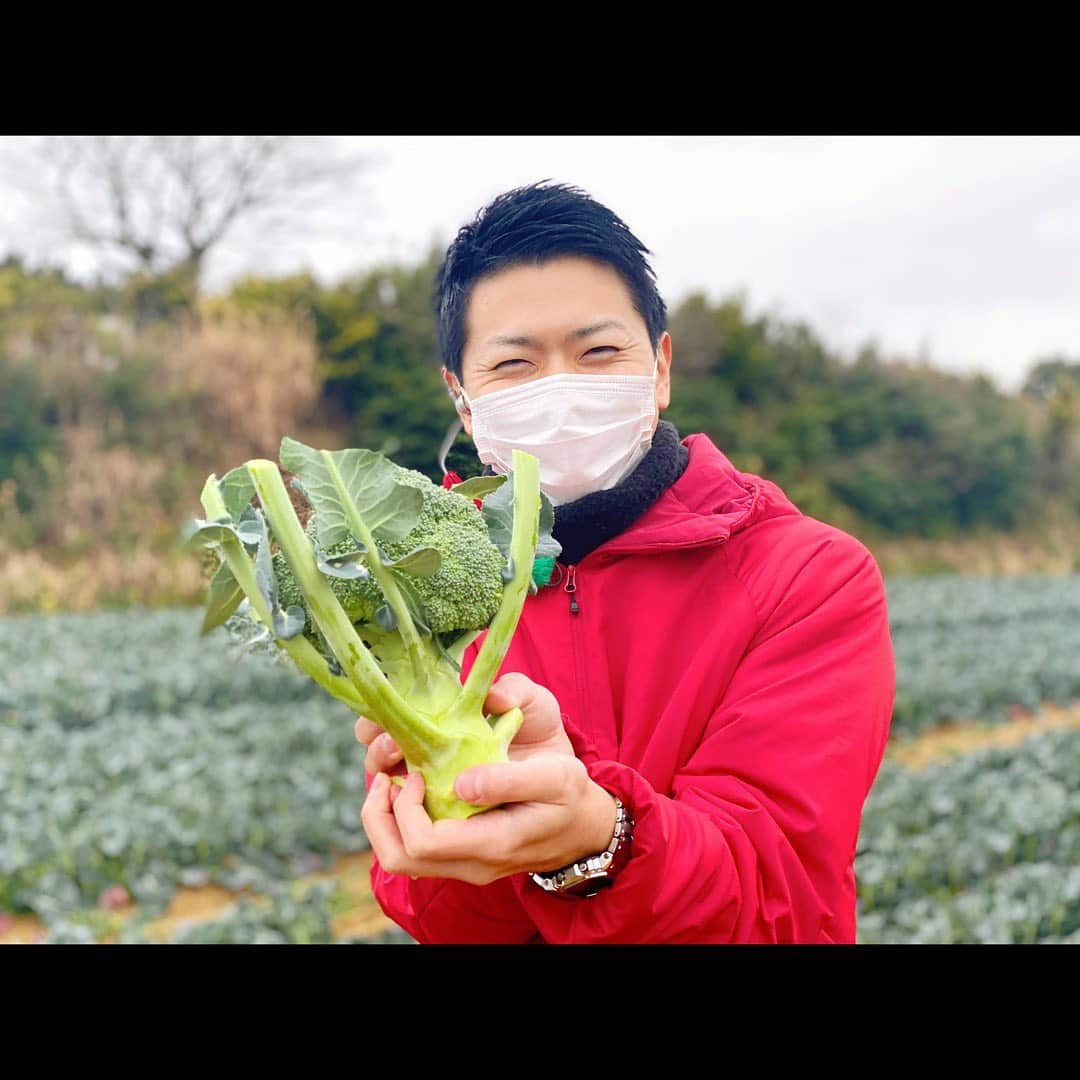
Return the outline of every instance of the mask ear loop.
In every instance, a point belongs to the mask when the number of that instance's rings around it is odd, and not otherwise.
[[[449,451],[463,427],[460,417],[457,417],[448,428],[439,450],[438,463],[443,477],[447,476],[446,459]]]
[[[438,463],[443,476],[447,476],[446,459],[449,451],[458,435],[463,429],[463,424],[460,415],[456,415],[454,420],[448,428],[439,450]],[[454,403],[456,409],[460,402],[464,401],[467,407],[469,403],[462,387],[461,393],[457,396],[447,387],[449,395]]]

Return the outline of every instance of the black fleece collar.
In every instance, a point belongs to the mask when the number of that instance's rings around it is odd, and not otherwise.
[[[576,500],[554,507],[554,536],[564,548],[558,561],[566,565],[574,565],[602,544],[621,533],[650,508],[670,485],[679,479],[689,462],[689,451],[682,445],[679,433],[671,422],[659,420],[649,451],[628,477],[610,489],[590,493]],[[490,466],[485,466],[483,475],[495,475]]]

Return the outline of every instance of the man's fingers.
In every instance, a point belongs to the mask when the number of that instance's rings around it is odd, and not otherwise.
[[[475,843],[462,847],[468,853],[465,861],[455,861],[440,849],[435,860],[429,861],[410,855],[402,834],[395,807],[403,802],[415,813],[417,806],[430,831],[433,827],[423,808],[423,778],[413,781],[406,799],[405,789],[392,784],[386,774],[380,774],[375,778],[362,811],[362,822],[373,851],[384,871],[390,874],[404,874],[415,880],[421,877],[453,878],[479,885],[489,884],[498,875],[495,867],[486,867],[476,861]],[[466,822],[455,821],[438,824],[460,827]]]
[[[383,868],[389,873],[398,873],[408,862],[394,813],[390,804],[389,789],[393,786],[386,774],[379,774],[374,780],[363,805],[361,817],[364,831]]]
[[[563,730],[558,701],[551,691],[518,672],[510,672],[500,678],[489,690],[484,706],[487,713],[499,716],[515,706],[521,709],[524,715],[524,721],[513,742],[517,745],[545,742]]]
[[[494,819],[484,821],[486,814],[466,820],[448,819],[432,823],[423,804],[424,794],[423,777],[414,772],[400,791],[392,808],[404,849],[414,868],[439,876],[454,876],[458,867],[475,867],[487,864],[496,865],[506,860],[516,843],[507,839],[505,825],[500,829]]]
[[[459,798],[476,805],[493,805],[526,801],[561,803],[574,796],[587,777],[587,770],[579,759],[559,754],[537,754],[525,760],[473,767],[460,774],[455,781],[455,791]]]
[[[392,738],[387,733],[382,733],[374,738],[366,750],[365,759],[365,768],[368,773],[385,772],[396,774],[404,774],[404,763],[402,753]]]
[[[422,774],[415,772],[409,774],[392,805],[392,810],[399,829],[404,848],[410,858],[416,860],[422,860],[433,846],[432,841],[433,825],[423,805],[425,785]]]
[[[358,741],[365,745],[369,745],[377,736],[383,732],[383,728],[373,722],[364,716],[358,716],[355,725],[355,734]]]
[[[544,688],[519,672],[510,672],[498,679],[489,689],[485,704],[486,712],[493,714],[500,714],[515,706],[525,711]]]

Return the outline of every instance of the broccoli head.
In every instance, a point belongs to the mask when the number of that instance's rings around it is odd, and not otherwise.
[[[394,465],[397,483],[420,490],[423,500],[419,521],[403,540],[381,542],[378,549],[390,562],[402,558],[419,547],[433,547],[440,555],[439,567],[432,575],[409,578],[412,590],[421,605],[427,627],[447,642],[465,631],[486,628],[502,601],[504,557],[491,539],[482,514],[471,499],[432,483],[423,473]],[[359,578],[329,578],[331,588],[354,624],[374,625],[376,612],[388,601],[374,576]],[[272,558],[282,606],[305,605],[304,597],[282,552],[277,552]],[[348,555],[357,546],[348,538],[324,550],[328,558]],[[316,516],[310,516],[305,531],[314,545],[316,537]],[[311,613],[304,632],[316,642]]]

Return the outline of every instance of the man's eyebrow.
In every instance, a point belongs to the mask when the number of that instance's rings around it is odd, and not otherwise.
[[[571,331],[567,336],[567,340],[575,340],[584,338],[603,330],[612,329],[617,329],[627,333],[629,332],[623,323],[613,318],[608,318]],[[488,340],[488,345],[501,345],[525,347],[537,347],[539,343],[533,338],[522,335],[498,335]]]

